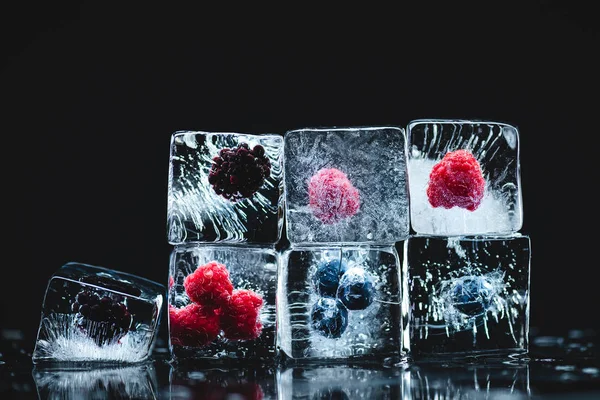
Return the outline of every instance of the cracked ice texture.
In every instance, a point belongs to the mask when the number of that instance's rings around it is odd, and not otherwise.
[[[416,235],[404,242],[408,274],[408,293],[410,307],[409,332],[411,352],[413,357],[434,357],[500,354],[521,354],[528,351],[529,311],[529,281],[531,245],[529,236],[517,233],[506,236],[480,236],[443,238],[434,236]]]
[[[175,245],[190,242],[218,242],[260,244],[274,244],[280,239],[283,225],[283,182],[282,178],[283,136],[274,134],[259,135],[235,133],[216,133],[197,131],[177,131],[171,137],[168,186],[167,226],[169,243]],[[209,173],[213,164],[213,158],[219,155],[219,151],[224,148],[234,148],[242,143],[247,143],[250,149],[257,145],[262,146],[270,163],[270,173],[261,187],[252,196],[236,201],[229,200],[217,194],[209,182]]]
[[[519,144],[519,133],[516,127],[503,123],[482,121],[433,119],[410,121],[407,130],[410,207],[410,217],[412,229],[417,233],[440,236],[494,234],[508,234],[519,231],[522,226],[522,197],[520,183]],[[474,212],[458,207],[448,209],[441,207],[434,208],[430,204],[426,193],[431,170],[447,153],[460,149],[470,150],[480,164],[486,184],[484,196],[478,208]]]
[[[391,127],[361,127],[357,128],[338,128],[304,129],[289,131],[284,136],[284,181],[286,201],[286,230],[289,241],[294,244],[305,243],[392,243],[405,239],[409,232],[408,198],[405,131],[401,128]],[[331,169],[342,172],[348,179],[340,179],[323,188],[330,191],[320,196],[313,191],[313,208],[309,196],[310,180],[321,171]],[[330,203],[335,203],[337,197],[339,211],[337,217],[330,214],[328,210],[321,212],[328,218],[318,218],[314,208],[315,203],[323,204],[328,195],[332,199]],[[357,208],[355,202],[360,202]]]

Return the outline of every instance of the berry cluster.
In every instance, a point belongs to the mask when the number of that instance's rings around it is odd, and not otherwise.
[[[71,305],[72,311],[76,313],[77,326],[90,337],[100,346],[117,342],[128,332],[133,329],[132,324],[133,318],[121,296],[101,296],[89,289],[84,289],[77,294],[75,300]]]
[[[235,149],[224,148],[219,151],[219,155],[214,157],[212,166],[208,176],[208,180],[216,193],[233,202],[250,197],[262,187],[266,179],[270,177],[271,164],[268,158],[265,154],[264,148],[260,145],[256,145],[250,150],[248,143],[240,143]]]
[[[322,261],[318,263],[312,280],[316,291],[321,297],[313,306],[311,312],[311,324],[313,328],[324,336],[330,338],[339,338],[347,328],[348,322],[348,310],[361,310],[367,308],[373,301],[375,292],[372,278],[363,268],[357,267],[348,268],[347,264],[336,259],[328,261]]]
[[[448,152],[441,161],[434,166],[430,174],[427,189],[427,196],[432,207],[443,207],[447,209],[454,207],[458,207],[473,211],[478,208],[484,196],[485,182],[480,165],[475,157],[467,150],[457,150],[452,152]]]
[[[260,295],[250,290],[242,289],[234,289],[226,266],[215,261],[212,261],[199,267],[184,279],[183,285],[186,293],[192,302],[183,308],[179,308],[169,305],[170,336],[172,344],[181,346],[198,347],[206,345],[216,339],[221,332],[225,339],[234,340],[251,340],[259,337],[262,331],[262,325],[259,318],[263,300]]]
[[[360,205],[360,196],[359,191],[355,188],[347,177],[345,173],[335,168],[320,169],[310,180],[308,187],[309,201],[309,205],[312,210],[314,215],[325,224],[333,224],[350,217],[358,212]]]

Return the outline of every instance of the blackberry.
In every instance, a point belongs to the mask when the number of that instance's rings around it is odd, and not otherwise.
[[[371,277],[363,268],[354,267],[347,270],[341,278],[339,284],[337,295],[340,301],[350,310],[361,310],[366,308],[372,303],[375,293],[373,282]]]
[[[337,259],[327,261],[323,260],[318,263],[312,280],[316,290],[320,295],[325,296],[335,297],[339,282],[340,277],[347,271],[347,265],[345,261],[341,261]]]
[[[128,309],[119,296],[115,299],[108,296],[100,296],[96,293],[88,289],[83,289],[76,295],[75,302],[72,303],[72,311],[76,313],[76,322],[78,327],[96,342],[100,346],[112,343],[119,340],[128,332],[133,329],[132,324],[132,316]]]
[[[348,322],[348,312],[345,306],[340,301],[330,297],[321,297],[313,306],[311,312],[311,324],[314,329],[324,336],[330,338],[339,338],[347,328]]]
[[[214,189],[215,193],[231,201],[236,202],[244,198],[248,198],[255,194],[262,186],[266,179],[270,177],[271,165],[263,147],[261,145],[257,145],[250,149],[248,143],[241,143],[233,149],[227,148],[221,149],[218,156],[214,156],[212,166],[207,179]]]

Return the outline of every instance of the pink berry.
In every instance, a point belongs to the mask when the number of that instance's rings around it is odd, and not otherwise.
[[[262,325],[259,319],[260,310],[263,304],[263,300],[260,295],[250,290],[240,289],[233,291],[230,301],[222,310],[221,323],[225,337],[231,340],[250,340],[259,337],[262,331]]]
[[[192,301],[205,306],[219,307],[227,303],[233,290],[233,286],[226,266],[215,261],[212,261],[204,265],[199,266],[195,271],[184,279],[184,288],[188,296]]]
[[[354,215],[358,212],[360,205],[360,196],[359,192],[352,184],[344,173],[336,168],[320,169],[310,180],[308,189],[309,195],[309,205],[316,217],[326,224],[332,224]]]
[[[169,304],[169,331],[172,344],[181,346],[198,347],[204,346],[216,339],[220,331],[219,315],[214,309],[206,308],[194,303],[192,303],[180,309]]]

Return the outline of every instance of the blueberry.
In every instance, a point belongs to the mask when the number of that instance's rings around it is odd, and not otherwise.
[[[358,267],[354,267],[347,270],[340,279],[337,292],[337,296],[342,303],[350,310],[361,310],[367,308],[373,301],[375,291],[371,276],[363,269]]]
[[[345,400],[350,399],[346,393],[343,389],[339,388],[328,388],[323,390],[322,390],[317,393],[313,396],[313,400]]]
[[[340,278],[347,269],[347,265],[345,261],[340,262],[339,258],[327,261],[325,260],[320,261],[317,265],[316,270],[313,276],[313,282],[316,290],[320,295],[335,297]]]
[[[313,328],[324,336],[330,338],[339,338],[348,326],[348,312],[345,306],[338,300],[328,297],[322,297],[313,306],[311,312],[311,324]]]
[[[491,305],[494,295],[494,290],[493,286],[485,277],[479,276],[467,276],[456,281],[450,289],[450,302],[457,310],[468,316],[476,316],[485,312]]]

